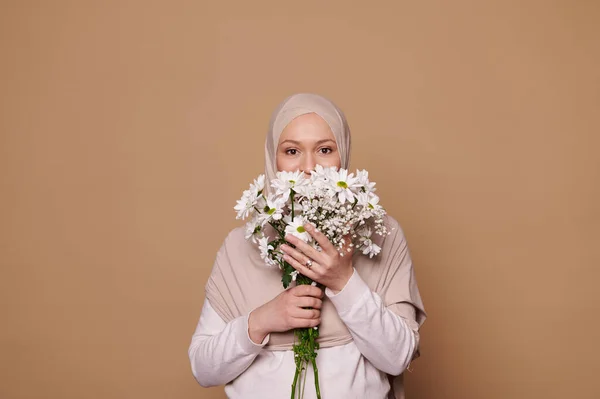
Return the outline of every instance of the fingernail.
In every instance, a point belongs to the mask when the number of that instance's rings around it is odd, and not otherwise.
[[[305,229],[306,230],[310,231],[314,228],[313,227],[312,225],[307,223],[307,224],[304,225]]]

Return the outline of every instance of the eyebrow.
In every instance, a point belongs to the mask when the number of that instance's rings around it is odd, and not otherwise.
[[[300,142],[295,140],[287,139],[288,140],[284,140],[281,144],[282,145],[286,143],[291,143],[296,145],[300,145],[301,144]],[[324,140],[320,140],[315,143],[317,145],[329,142],[335,143],[335,141],[331,139],[322,139]]]

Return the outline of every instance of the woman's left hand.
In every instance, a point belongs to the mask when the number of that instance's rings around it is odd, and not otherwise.
[[[328,239],[324,234],[316,230],[312,224],[305,224],[304,228],[315,240],[322,249],[318,251],[310,245],[306,243],[299,238],[289,234],[285,237],[288,242],[296,246],[296,250],[288,245],[283,245],[279,248],[285,253],[284,259],[301,274],[327,287],[335,292],[341,291],[349,280],[353,273],[353,266],[352,262],[353,248],[349,246],[351,241],[349,236],[345,237],[345,246],[339,251],[343,251],[344,256],[341,256],[337,249]]]

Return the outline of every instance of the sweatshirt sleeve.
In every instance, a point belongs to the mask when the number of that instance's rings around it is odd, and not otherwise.
[[[249,314],[234,319],[227,323],[215,312],[209,301],[205,300],[197,326],[192,338],[188,351],[192,372],[195,378],[201,386],[206,387],[222,385],[230,382],[248,368],[267,343],[270,336],[265,337],[261,344],[256,344],[250,339],[248,331],[248,320]]]
[[[355,270],[343,290],[335,294],[327,288],[325,292],[336,308],[340,317],[349,330],[358,349],[376,368],[391,375],[400,375],[409,365],[418,346],[419,335],[417,330],[411,326],[417,326],[416,323],[398,315],[389,308],[385,306],[380,296],[372,291]]]

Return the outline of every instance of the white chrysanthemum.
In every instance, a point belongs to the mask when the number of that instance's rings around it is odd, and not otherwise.
[[[361,250],[364,255],[369,255],[370,258],[380,253],[381,249],[378,245],[373,242],[371,238],[372,234],[372,230],[367,227],[362,229],[358,233],[360,234],[359,243],[359,250]]]
[[[299,197],[306,197],[311,198],[317,195],[318,195],[318,188],[313,184],[311,180],[305,178],[304,183],[301,185],[297,185],[293,188],[297,195],[295,196],[296,200]]]
[[[272,181],[271,186],[276,189],[276,195],[282,195],[285,199],[289,198],[292,188],[295,191],[300,190],[301,192],[303,186],[306,186],[310,181],[306,179],[303,172],[298,171],[292,172],[281,171],[277,173],[277,178]]]
[[[348,174],[347,170],[341,168],[340,171],[330,170],[331,181],[329,182],[329,186],[337,193],[340,203],[344,204],[346,201],[351,202],[355,200],[355,195],[350,188],[354,188],[358,185],[357,180],[352,173]]]
[[[264,210],[265,206],[267,205],[266,198],[262,195],[260,195],[257,199],[256,206],[255,204],[255,209],[262,210]]]
[[[357,182],[361,187],[361,189],[364,188],[365,193],[371,193],[377,190],[375,187],[376,183],[374,182],[370,182],[368,178],[368,174],[369,174],[367,170],[357,170],[356,174]]]
[[[260,229],[257,229],[257,224],[253,221],[255,221],[254,217],[253,220],[247,223],[245,227],[245,239],[250,239],[254,242],[256,243]]]
[[[314,169],[311,172],[311,178],[316,179],[327,180],[331,178],[331,174],[330,174],[333,170],[333,172],[337,171],[337,167],[335,166],[328,167],[324,167],[320,165],[316,165]]]
[[[311,236],[305,231],[304,224],[306,223],[306,219],[302,216],[296,216],[293,221],[289,220],[287,227],[286,225],[285,233],[294,235],[305,242],[310,242]]]
[[[361,192],[357,194],[357,200],[358,200],[357,204],[362,207],[367,207],[369,203],[369,193],[365,192]]]
[[[256,190],[257,194],[262,192],[264,190],[265,180],[265,176],[264,174],[260,174],[257,179],[254,180],[253,184],[251,184],[251,191],[252,189]]]
[[[377,211],[381,209],[382,207],[379,205],[378,205],[380,198],[376,194],[372,194],[372,192],[369,197],[368,203],[367,207],[371,210],[373,211]]]
[[[283,270],[281,265],[282,265],[284,261],[283,256],[280,251],[276,251],[271,254],[271,260],[273,265],[277,265],[280,270]]]
[[[286,202],[286,199],[281,197],[276,197],[275,195],[271,195],[267,198],[265,207],[263,209],[265,215],[275,220],[280,220],[282,217]]]
[[[237,205],[233,208],[237,211],[236,219],[245,219],[254,211],[254,207],[257,201],[257,191],[253,190],[254,189],[250,189],[244,191],[241,199],[237,201]]]
[[[373,243],[371,239],[366,239],[363,244],[362,251],[364,255],[369,255],[370,258],[380,253],[381,249],[377,244]]]
[[[263,233],[263,229],[264,225],[268,222],[270,216],[263,214],[259,213],[255,213],[252,217],[252,219],[246,223],[245,230],[245,238],[251,240],[256,243],[258,239],[262,237]]]
[[[268,237],[263,237],[258,240],[258,244],[261,258],[270,266],[273,266],[275,263],[270,257],[269,251],[274,250],[274,247],[271,245],[269,245],[269,241]]]
[[[333,195],[332,187],[330,187],[330,183],[332,179],[332,174],[337,173],[337,167],[334,166],[330,167],[324,168],[320,165],[316,165],[314,169],[311,172],[310,186],[314,197],[320,196]]]

